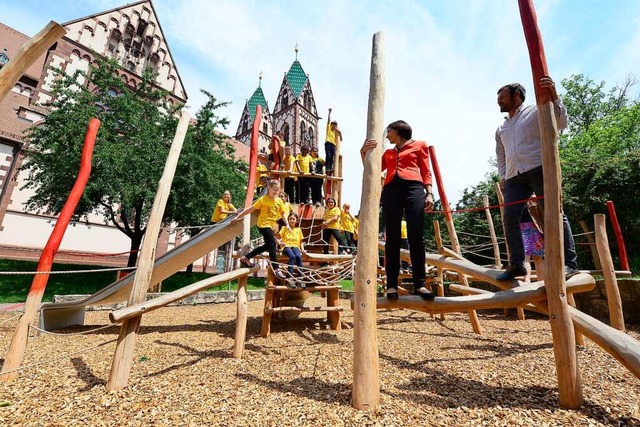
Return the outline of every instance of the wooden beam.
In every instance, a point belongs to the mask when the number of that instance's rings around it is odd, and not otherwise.
[[[180,300],[217,285],[241,278],[258,271],[260,267],[255,267],[252,269],[246,268],[242,268],[213,276],[165,294],[151,300],[125,307],[121,309],[110,312],[109,316],[111,323],[119,323],[133,317],[137,317]]]
[[[489,200],[488,195],[483,195],[483,205],[485,209],[485,213],[486,217],[493,249],[494,255],[494,259],[496,268],[501,268],[502,266],[500,252],[499,247],[492,216],[489,207]]]
[[[608,304],[611,326],[621,331],[625,331],[625,325],[620,294],[614,269],[614,265],[609,246],[606,228],[606,219],[604,214],[595,214],[594,220],[595,237],[598,254],[602,268]]]
[[[594,235],[588,227],[587,222],[581,219],[578,223],[582,230],[588,242],[594,264],[595,270],[602,270],[602,269],[596,246]]]
[[[247,290],[248,276],[245,275],[239,279],[238,283],[236,303],[237,307],[236,327],[233,357],[240,360],[243,356],[246,333],[248,305]]]
[[[379,224],[379,206],[381,190],[380,179],[382,149],[384,144],[381,140],[374,149],[367,152],[364,158],[364,165],[360,211],[360,228],[358,242],[358,262],[355,267],[354,282],[354,348],[353,393],[352,405],[359,410],[376,410],[380,401],[380,392],[378,346],[376,316],[377,273],[378,252],[377,248]],[[385,89],[384,85],[385,81],[384,70],[385,62],[383,33],[379,32],[373,35],[366,136],[367,139],[379,139],[383,136],[384,125],[383,120]]]
[[[24,44],[0,70],[0,102],[1,102],[31,65],[39,58],[44,55],[51,46],[60,38],[66,34],[64,28],[54,21],[50,21],[42,30]]]
[[[128,301],[129,306],[141,303],[145,301],[147,291],[151,281],[155,257],[158,236],[171,186],[191,116],[183,109],[175,134],[156,193],[140,254],[138,267],[135,273],[134,281]],[[128,382],[133,359],[133,353],[141,318],[141,316],[123,321],[118,339],[107,386],[107,390],[116,390],[124,388]]]

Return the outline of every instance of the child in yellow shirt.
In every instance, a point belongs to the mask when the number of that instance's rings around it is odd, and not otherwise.
[[[340,219],[341,213],[340,208],[336,206],[335,200],[330,196],[326,201],[326,205],[324,217],[324,221],[322,224],[322,237],[325,243],[324,252],[327,255],[329,251],[329,242],[332,235],[335,238],[339,246],[339,254],[349,253],[345,248],[345,244],[340,232]]]
[[[251,268],[255,265],[250,262],[251,258],[262,253],[266,250],[269,252],[269,257],[273,265],[277,265],[277,243],[274,231],[278,218],[286,220],[284,208],[284,204],[278,196],[280,192],[280,184],[278,180],[271,180],[267,185],[267,194],[261,197],[249,208],[245,210],[233,220],[235,222],[246,215],[256,210],[260,211],[257,223],[258,229],[264,240],[264,244],[256,248],[244,256],[239,259],[242,266]],[[286,279],[284,273],[277,268],[272,267],[275,275],[281,279]],[[285,225],[290,230],[288,223]]]
[[[294,266],[298,267],[296,276],[300,275],[300,269],[302,266],[302,258],[301,254],[305,252],[304,250],[303,235],[302,230],[297,225],[299,218],[297,214],[292,212],[288,217],[288,222],[289,228],[284,227],[279,231],[280,239],[279,244],[284,247],[283,254],[289,257],[288,266],[289,277],[294,277]]]
[[[354,239],[355,227],[356,218],[350,213],[350,206],[348,203],[344,203],[341,215],[341,227],[343,231],[345,238],[345,242],[348,247],[352,249],[355,247]]]
[[[239,212],[231,202],[231,195],[229,190],[226,190],[223,194],[222,198],[218,200],[211,218],[211,223],[214,224],[219,222],[226,218],[229,214],[233,214]]]

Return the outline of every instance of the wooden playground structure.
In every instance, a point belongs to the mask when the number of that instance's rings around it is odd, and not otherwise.
[[[576,409],[583,404],[582,388],[575,347],[586,336],[611,355],[640,379],[640,343],[625,333],[613,266],[604,229],[604,217],[596,219],[598,253],[610,303],[611,327],[587,315],[572,306],[573,294],[591,290],[596,283],[592,275],[580,273],[565,281],[563,269],[560,174],[556,128],[551,100],[537,85],[541,77],[548,74],[541,40],[531,0],[519,0],[521,15],[530,54],[543,139],[543,165],[545,172],[545,225],[546,257],[534,283],[496,281],[498,270],[473,264],[462,257],[445,194],[438,179],[438,189],[445,211],[445,218],[452,245],[451,250],[439,244],[439,254],[427,254],[427,264],[436,269],[439,296],[430,302],[415,296],[406,296],[394,301],[378,297],[378,251],[382,244],[378,236],[378,211],[380,195],[381,146],[365,155],[357,259],[355,263],[353,307],[354,321],[353,407],[363,410],[377,408],[380,404],[380,379],[377,340],[377,309],[402,308],[436,314],[468,312],[474,333],[481,334],[482,330],[476,311],[481,309],[518,308],[520,314],[525,309],[548,314],[551,328],[558,381],[560,407]],[[150,301],[145,301],[148,290],[163,278],[183,268],[196,257],[242,233],[246,236],[257,215],[245,217],[243,225],[230,222],[170,253],[162,260],[155,260],[156,239],[190,115],[182,113],[156,196],[135,274],[114,284],[111,290],[87,304],[103,301],[127,300],[127,307],[110,312],[110,320],[121,326],[107,387],[110,391],[126,388],[132,367],[136,339],[143,315],[216,284],[238,279],[234,358],[242,358],[246,337],[247,315],[247,277],[256,270],[242,268],[193,284]],[[314,254],[304,260],[310,264],[329,263],[326,267],[318,267],[318,283],[308,282],[306,289],[292,289],[286,286],[268,270],[261,334],[269,336],[272,318],[288,312],[325,311],[332,330],[340,330],[339,284],[331,272],[340,262],[350,260],[352,256]],[[26,349],[29,325],[35,320],[46,284],[46,275],[37,276],[27,298],[26,309],[17,326],[0,375],[2,381],[15,381]],[[383,134],[384,82],[384,36],[377,32],[373,38],[367,130],[367,139]],[[25,68],[62,34],[58,26],[49,25],[0,72],[0,99]],[[327,297],[324,307],[306,307],[286,304],[286,299],[305,292],[322,292]],[[64,221],[61,214],[58,224],[62,230],[52,234],[51,247],[44,251],[39,269],[48,270],[69,220]],[[254,191],[257,149],[257,136],[261,115],[258,107],[252,140],[248,200]],[[450,288],[465,295],[454,297],[443,297],[443,274],[453,272],[459,281]],[[471,287],[471,281],[482,281],[498,287],[502,290],[494,293]],[[87,139],[95,141],[95,124]],[[323,274],[330,277],[324,281],[319,279]],[[433,172],[439,175],[436,161]]]

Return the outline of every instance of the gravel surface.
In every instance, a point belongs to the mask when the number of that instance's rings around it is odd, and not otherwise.
[[[344,307],[342,332],[330,331],[322,313],[306,313],[296,320],[275,319],[270,338],[260,338],[262,301],[250,302],[245,359],[232,359],[236,310],[234,303],[165,308],[144,316],[138,339],[128,388],[110,393],[106,389],[118,327],[72,336],[39,335],[30,339],[19,380],[9,384],[0,382],[0,425],[5,426],[201,426],[205,425],[236,426],[451,426],[466,425],[581,426],[604,425],[640,426],[640,381],[590,341],[578,353],[585,403],[580,410],[563,410],[558,407],[557,384],[550,329],[543,317],[530,315],[524,322],[495,313],[479,313],[485,335],[475,336],[465,314],[448,315],[445,321],[435,320],[426,314],[399,310],[378,313],[381,392],[381,406],[378,411],[358,412],[350,404],[353,360],[353,317],[347,301],[341,300]],[[0,354],[5,355],[16,321],[13,313],[0,313]],[[109,324],[106,312],[87,312],[86,326],[64,332],[88,331]],[[638,328],[629,334],[640,339]],[[323,303],[317,296],[311,306]]]

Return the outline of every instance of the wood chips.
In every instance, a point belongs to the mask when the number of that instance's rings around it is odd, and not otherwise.
[[[231,359],[234,342],[236,304],[219,304],[166,308],[144,315],[135,351],[135,359],[128,388],[115,392],[105,391],[119,327],[73,336],[38,335],[30,339],[20,375],[14,383],[0,383],[0,426],[204,426],[448,426],[469,425],[534,426],[605,425],[640,426],[640,381],[590,341],[578,353],[585,403],[579,411],[559,409],[550,327],[543,316],[520,321],[492,312],[479,314],[485,335],[475,336],[465,314],[448,315],[445,321],[435,320],[426,314],[399,310],[378,312],[381,391],[381,408],[376,412],[359,412],[351,407],[353,316],[347,300],[340,300],[344,307],[342,332],[330,331],[322,313],[303,313],[298,320],[275,319],[270,338],[260,338],[262,301],[250,302],[245,360]],[[107,312],[87,312],[86,326],[70,329],[64,332],[88,331],[108,324]],[[5,355],[16,321],[10,320],[0,326],[0,354]],[[15,314],[0,313],[0,324]],[[629,334],[640,338],[638,329]],[[319,299],[309,305],[322,305]]]

